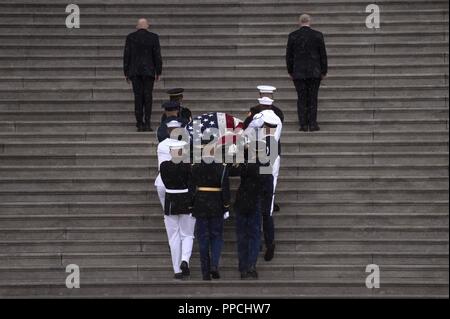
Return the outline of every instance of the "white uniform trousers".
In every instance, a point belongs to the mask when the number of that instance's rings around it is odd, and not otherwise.
[[[175,274],[181,272],[180,266],[182,261],[186,261],[188,264],[192,253],[194,234],[196,219],[190,215],[186,214],[182,214],[178,215],[164,215],[164,221],[169,242],[171,253],[173,268]]]
[[[271,210],[271,217],[272,215],[274,210],[275,198],[276,189],[278,177],[279,176],[280,164],[281,160],[280,156],[278,156],[274,163],[273,168],[272,174],[273,176],[273,194]]]

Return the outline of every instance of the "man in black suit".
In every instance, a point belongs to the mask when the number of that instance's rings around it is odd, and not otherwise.
[[[147,19],[139,19],[136,28],[138,30],[132,33],[127,36],[124,52],[124,74],[128,83],[131,81],[132,83],[135,101],[135,113],[138,131],[153,131],[150,124],[151,118],[154,80],[159,81],[162,73],[162,61],[159,38],[157,34],[148,31],[149,25]]]
[[[289,36],[286,53],[286,59],[288,72],[295,85],[298,96],[298,111],[300,131],[316,131],[320,130],[317,119],[318,94],[321,81],[327,76],[328,68],[326,48],[323,35],[321,32],[314,30],[310,27],[311,17],[306,14],[300,15],[300,29],[291,33]]]

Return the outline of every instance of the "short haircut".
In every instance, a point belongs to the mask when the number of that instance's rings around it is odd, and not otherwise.
[[[311,16],[307,14],[302,14],[299,19],[300,23],[303,24],[307,24],[311,22]]]

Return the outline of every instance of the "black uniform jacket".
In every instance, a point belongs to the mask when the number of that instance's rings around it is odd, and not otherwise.
[[[192,185],[195,191],[193,202],[193,216],[203,218],[224,216],[222,215],[227,211],[229,211],[230,201],[230,189],[228,171],[227,166],[221,163],[208,163],[203,162],[192,165]],[[202,187],[217,188],[221,188],[221,191],[215,192],[202,191],[198,189]]]
[[[293,32],[289,36],[286,53],[286,60],[288,73],[296,80],[316,78],[320,78],[328,72],[327,54],[323,34],[306,26],[305,26]]]
[[[271,204],[273,193],[273,177],[270,175],[261,174],[260,169],[262,165],[258,163],[246,163],[239,166],[240,171],[241,181],[239,188],[236,194],[236,200],[234,206],[236,213],[241,214],[248,214],[255,213],[258,207],[261,209],[271,209],[264,203]]]
[[[170,138],[170,136],[168,132],[167,123],[168,123],[173,120],[175,120],[182,123],[182,127],[184,127],[190,122],[184,118],[172,116],[168,117],[165,117],[165,119],[158,128],[157,131],[157,137],[159,142],[163,142],[166,138]]]
[[[191,214],[190,208],[192,201],[192,187],[190,186],[191,176],[191,165],[186,163],[175,163],[171,161],[166,161],[161,163],[160,170],[162,180],[167,189],[165,199],[165,215]],[[189,191],[185,193],[170,193],[170,190],[185,190],[188,189]]]
[[[124,73],[125,77],[130,78],[137,76],[147,76],[154,77],[157,75],[161,75],[162,71],[162,60],[160,47],[159,36],[156,34],[143,29],[141,29],[128,35],[126,41],[124,52]]]
[[[192,113],[189,109],[185,107],[181,107],[179,113],[178,112],[178,117],[187,120],[187,122],[190,122],[192,119]],[[163,114],[161,118],[161,123],[165,122],[167,119],[167,118],[166,114]]]
[[[252,121],[254,116],[259,113],[265,110],[272,110],[280,119],[283,124],[284,122],[284,113],[281,111],[282,110],[274,105],[267,107],[260,105],[256,105],[258,106],[255,106],[250,109],[250,113],[247,117],[244,122],[244,129],[247,129],[250,124]]]

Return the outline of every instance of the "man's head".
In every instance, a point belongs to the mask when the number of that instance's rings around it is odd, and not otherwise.
[[[303,27],[304,26],[310,26],[311,24],[311,16],[307,14],[302,14],[299,19],[299,25]]]
[[[150,26],[148,20],[144,18],[140,18],[137,22],[136,29],[148,29]]]
[[[274,92],[276,91],[276,87],[265,85],[261,85],[256,88],[259,90],[260,94],[260,98],[267,97],[271,99],[274,99]]]
[[[169,95],[170,101],[175,101],[180,103],[181,106],[183,99],[183,95],[184,89],[182,88],[174,88],[176,89],[171,89],[166,92]]]

